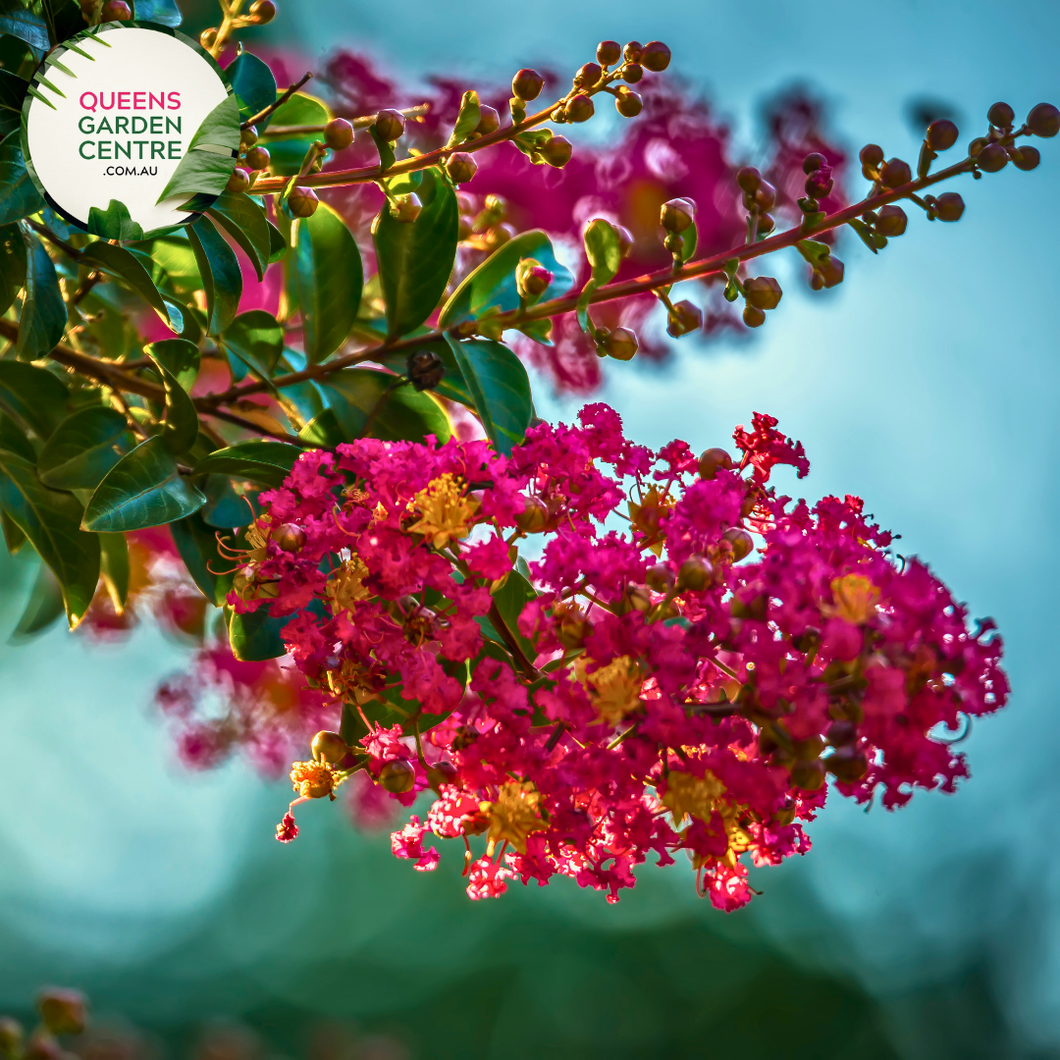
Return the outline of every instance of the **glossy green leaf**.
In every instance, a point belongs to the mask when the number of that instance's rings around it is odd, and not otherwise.
[[[531,642],[519,632],[518,619],[526,604],[537,597],[537,593],[524,576],[513,569],[505,579],[503,585],[492,593],[493,600],[503,622],[528,659],[532,660],[536,653]],[[488,629],[484,627],[485,632],[500,643],[506,643],[503,637],[495,627],[491,619],[486,618]]]
[[[218,606],[223,605],[227,594],[233,583],[232,573],[220,574],[214,572],[231,570],[233,566],[232,560],[223,556],[219,549],[215,529],[203,520],[200,512],[170,524],[170,530],[179,554],[196,585],[209,601]]]
[[[343,220],[331,207],[321,203],[311,218],[299,220],[293,227],[291,255],[295,285],[303,317],[305,351],[310,363],[318,363],[335,351],[346,339],[356,320],[363,286],[363,272],[360,254],[353,236]]]
[[[599,285],[608,283],[618,273],[622,260],[620,241],[614,227],[604,219],[596,218],[587,226],[584,236],[584,246],[592,271],[592,278]]]
[[[284,127],[324,125],[335,116],[324,102],[305,93],[295,93],[289,100],[274,112],[270,120],[265,143],[271,154],[270,170],[277,175],[288,176],[297,174],[307,151],[316,138],[311,133],[279,138],[273,136],[275,129]]]
[[[5,69],[25,80],[30,79],[38,64],[38,60],[30,46],[23,40],[0,29],[0,64]],[[4,17],[0,16],[0,27]]]
[[[188,199],[197,194],[218,195],[223,191],[234,169],[240,140],[240,121],[238,104],[234,95],[228,95],[203,121],[192,138],[185,153],[157,202],[172,198]]]
[[[27,267],[25,281],[25,293],[19,324],[19,333],[14,354],[21,360],[33,360],[46,356],[62,340],[68,318],[67,308],[63,299],[54,265],[40,241],[34,236],[26,236]]]
[[[0,227],[0,314],[4,313],[13,303],[19,292],[25,286],[27,270],[27,250],[25,241],[18,226],[13,224]]]
[[[533,414],[531,390],[526,370],[519,358],[507,347],[497,342],[477,339],[460,342],[446,336],[487,435],[498,452],[508,455],[513,447],[523,440]]]
[[[0,528],[9,554],[14,555],[22,548],[26,541],[25,536],[21,530],[11,519],[4,510],[0,508]]]
[[[285,256],[288,247],[287,240],[279,228],[270,221],[267,221],[270,241],[269,263],[273,263],[278,261]]]
[[[156,23],[173,28],[179,27],[182,22],[182,16],[175,0],[134,0],[133,7],[133,17],[138,20]]]
[[[384,173],[393,167],[396,160],[396,156],[393,143],[385,139],[380,133],[375,122],[369,128],[369,132],[377,149],[379,160],[379,169]]]
[[[178,310],[173,314],[152,280],[151,276],[138,257],[126,248],[102,241],[95,241],[81,251],[83,262],[119,278],[141,295],[156,312],[163,322],[178,332],[183,329],[183,319]]]
[[[481,110],[479,98],[477,92],[473,90],[468,90],[463,93],[457,119],[449,144],[460,144],[474,131],[481,121]]]
[[[217,334],[229,326],[235,318],[242,291],[242,278],[237,259],[235,254],[208,218],[203,217],[186,229],[202,278],[207,304],[208,334]]]
[[[125,241],[135,241],[142,240],[145,234],[140,224],[133,220],[127,206],[121,200],[111,198],[106,211],[94,206],[90,207],[88,221],[88,232],[101,238]]]
[[[286,655],[287,651],[280,633],[293,616],[287,615],[275,617],[269,614],[267,605],[255,611],[238,614],[228,607],[224,608],[232,651],[236,658],[245,661],[261,661]]]
[[[277,87],[275,79],[268,65],[256,56],[244,51],[227,67],[226,72],[238,102],[241,121],[246,121],[273,103],[277,97]],[[265,118],[257,127],[260,133],[267,126],[269,118]]]
[[[395,219],[385,205],[376,220],[373,233],[382,292],[385,300],[389,337],[403,336],[424,323],[438,305],[452,272],[458,243],[459,209],[453,189],[436,170],[427,170],[417,192],[423,203],[423,209],[414,223],[404,223]]]
[[[184,390],[189,391],[197,378],[199,372],[201,355],[199,348],[193,343],[183,338],[174,338],[151,343],[143,349],[146,354],[169,371]]]
[[[280,441],[252,440],[212,452],[195,466],[195,474],[213,473],[226,474],[236,478],[251,480],[266,486],[279,487],[289,474],[295,462],[303,451],[300,447]]]
[[[28,82],[6,69],[0,69],[0,137],[6,136],[20,127],[22,105],[28,86]]]
[[[199,427],[196,409],[188,394],[160,359],[152,356],[155,366],[161,377],[166,396],[165,405],[165,416],[162,438],[167,448],[175,455],[183,454],[193,446],[198,436]]]
[[[202,282],[194,251],[185,231],[181,229],[178,233],[154,239],[141,245],[153,260],[152,281],[161,289],[179,296],[185,296],[201,288]]]
[[[533,258],[553,273],[553,280],[540,299],[547,300],[567,294],[574,282],[570,272],[556,260],[551,242],[546,234],[539,230],[533,230],[516,236],[504,244],[464,279],[451,296],[443,308],[439,318],[440,327],[449,328],[465,320],[478,319],[488,314],[518,309],[520,302],[515,275],[520,259]]]
[[[77,625],[88,608],[95,591],[100,569],[100,547],[96,537],[79,529],[83,507],[72,493],[51,489],[42,484],[32,463],[6,450],[0,449],[0,506],[23,533],[55,575],[61,585],[66,613],[71,627]]]
[[[124,532],[168,523],[192,514],[205,504],[205,496],[180,475],[176,460],[160,436],[154,436],[143,442],[119,461],[95,489],[84,512],[83,528],[92,531]]]
[[[54,375],[45,369],[33,365],[7,360],[0,360],[0,408],[28,427],[42,440],[47,440],[58,425],[69,413],[67,387]]]
[[[0,224],[8,224],[39,211],[44,205],[44,200],[31,180],[24,161],[19,131],[15,130],[0,143]]]
[[[207,497],[207,502],[199,514],[210,527],[229,530],[246,525],[259,513],[255,505],[256,496],[254,492],[238,493],[227,475],[217,474],[208,474],[202,487]]]
[[[134,446],[134,438],[123,415],[114,409],[98,405],[77,411],[61,423],[42,448],[37,461],[39,476],[46,486],[59,489],[94,489],[108,472]]]
[[[426,392],[419,392],[409,385],[397,385],[400,379],[390,374],[368,369],[352,368],[333,374],[320,388],[339,421],[346,442],[363,435],[367,428],[368,436],[389,440],[421,441],[427,434],[434,434],[443,444],[452,435],[452,425],[443,408]],[[343,402],[335,401],[335,394],[342,398]]]
[[[11,451],[32,463],[37,463],[37,450],[25,433],[11,417],[6,415],[0,415],[0,446]]]
[[[682,265],[691,259],[695,253],[698,243],[698,229],[694,220],[691,225],[682,233],[682,244],[677,261]]]
[[[270,262],[272,253],[272,238],[269,224],[264,210],[253,198],[245,194],[226,193],[220,195],[207,211],[208,216],[223,228],[248,256],[260,281],[264,278],[264,271]],[[244,53],[244,58],[252,58],[248,53]]]
[[[126,606],[130,581],[130,565],[128,547],[124,534],[116,533],[102,533],[97,535],[101,549],[101,575],[116,611],[121,614]]]
[[[220,340],[227,350],[232,353],[264,379],[268,379],[274,370],[283,349],[284,330],[273,315],[264,310],[251,310],[238,315],[229,327],[220,335]]]
[[[23,613],[10,638],[12,644],[27,640],[49,628],[64,615],[64,602],[61,585],[47,564],[41,563]]]
[[[0,11],[0,33],[8,34],[21,40],[30,46],[38,60],[47,52],[53,42],[49,38],[48,28],[44,18],[36,5],[31,9],[29,5],[11,2],[4,4]]]

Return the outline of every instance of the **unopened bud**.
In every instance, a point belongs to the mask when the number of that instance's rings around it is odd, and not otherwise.
[[[264,25],[273,21],[277,13],[277,8],[273,0],[254,0],[249,9],[249,16],[254,25]]]
[[[215,45],[218,37],[218,29],[212,27],[204,30],[200,33],[199,40],[200,45],[208,51]]]
[[[392,793],[401,794],[411,791],[415,782],[415,771],[409,763],[403,760],[393,760],[384,764],[380,770],[378,780],[382,787]]]
[[[761,310],[751,305],[745,305],[742,316],[746,326],[752,328],[756,328],[765,323],[765,313]]]
[[[596,52],[597,59],[599,63],[605,66],[612,66],[620,60],[622,52],[620,42],[611,40],[601,42],[597,47]]]
[[[1022,145],[1010,150],[1010,156],[1013,163],[1018,169],[1025,171],[1036,169],[1040,162],[1040,153],[1037,148],[1030,145]]]
[[[620,254],[622,258],[626,258],[632,249],[634,241],[632,235],[628,229],[621,225],[615,224],[611,225],[618,238]]]
[[[989,141],[984,137],[977,137],[970,142],[968,148],[968,153],[969,157],[976,158]]]
[[[744,286],[747,303],[756,308],[763,310],[770,310],[775,309],[782,297],[782,291],[777,280],[771,277],[756,277],[744,280]]]
[[[625,588],[618,604],[617,609],[618,613],[623,614],[635,611],[643,614],[648,612],[651,608],[651,599],[649,591],[645,585],[629,584]]]
[[[754,167],[747,166],[740,168],[737,172],[736,178],[738,186],[748,195],[754,195],[762,182],[762,177],[760,172]]]
[[[818,152],[814,152],[807,155],[803,161],[803,170],[805,174],[810,174],[816,171],[826,164],[826,158]]]
[[[641,111],[643,107],[642,97],[637,93],[621,85],[616,98],[616,108],[621,116],[629,118],[636,117]]]
[[[1052,104],[1046,103],[1041,103],[1032,108],[1028,116],[1026,123],[1032,133],[1040,137],[1049,138],[1056,136],[1060,129],[1060,110]]]
[[[608,332],[598,341],[598,348],[605,356],[624,361],[631,360],[638,351],[639,345],[635,333],[625,327],[619,327]],[[601,333],[606,329],[600,329]]]
[[[856,723],[847,719],[838,719],[831,724],[827,733],[827,742],[835,747],[845,746],[856,742],[858,737]]]
[[[103,6],[101,12],[101,22],[127,21],[132,19],[132,11],[129,4],[122,0],[109,0]]]
[[[754,203],[760,211],[767,211],[773,208],[776,202],[776,188],[768,182],[763,180],[759,185],[753,197]]]
[[[683,247],[684,243],[682,236],[670,231],[665,237],[663,241],[663,245],[666,250],[672,254],[676,255],[680,253]]]
[[[825,198],[831,191],[833,187],[832,170],[830,166],[822,165],[807,176],[804,184],[806,195],[811,198],[819,200]]]
[[[483,241],[487,250],[492,251],[515,236],[516,232],[512,225],[505,223],[501,223],[492,227],[485,232],[483,237]]]
[[[87,1024],[87,1003],[83,994],[73,990],[51,988],[42,991],[37,1000],[37,1007],[43,1023],[52,1034],[82,1034]]]
[[[582,647],[593,628],[592,624],[576,606],[566,606],[559,614],[559,622],[556,632],[557,639],[567,648],[574,649]]]
[[[592,88],[599,80],[602,74],[602,68],[596,63],[589,62],[583,65],[574,76],[573,83],[575,87],[582,88]]]
[[[404,223],[415,223],[422,210],[422,204],[418,196],[414,193],[398,196],[391,200],[389,207],[390,213],[397,221]]]
[[[515,273],[518,293],[522,299],[529,300],[537,299],[543,295],[553,281],[553,273],[533,259],[525,258],[518,263]]]
[[[281,550],[290,553],[298,552],[303,548],[306,542],[306,533],[301,527],[293,523],[284,523],[275,530],[271,536]]]
[[[1007,151],[999,143],[990,143],[985,145],[976,157],[977,166],[985,172],[992,173],[1001,171],[1008,163],[1009,159]]]
[[[488,135],[496,131],[500,126],[500,117],[498,111],[494,108],[485,104],[480,104],[480,120],[474,131],[481,136]]]
[[[868,144],[863,147],[859,154],[859,159],[864,166],[875,168],[879,168],[883,161],[884,157],[884,153],[881,147],[875,144]]]
[[[819,760],[811,761],[796,761],[791,770],[791,780],[794,786],[811,791],[819,790],[825,782],[825,768],[823,763]]]
[[[747,556],[753,549],[753,540],[748,532],[741,528],[735,526],[725,531],[722,536],[723,540],[729,542],[732,547],[734,562],[738,562]]]
[[[910,182],[912,178],[910,167],[904,160],[893,158],[882,164],[880,171],[880,181],[887,187],[894,189]]]
[[[311,751],[314,760],[325,762],[335,765],[342,761],[349,752],[350,748],[338,733],[333,731],[323,730],[316,733],[311,743]]]
[[[240,148],[245,151],[254,145],[258,140],[258,131],[255,125],[251,125],[246,128],[241,130],[240,137]]]
[[[642,80],[643,76],[643,67],[636,63],[627,63],[623,68],[621,76],[625,82],[635,84]]]
[[[824,765],[840,782],[853,783],[863,778],[868,771],[869,764],[866,755],[859,751],[853,746],[843,746],[838,748],[824,760]]]
[[[963,200],[959,194],[952,192],[948,192],[939,196],[933,205],[933,209],[938,219],[945,222],[957,222],[963,214],[965,207]]]
[[[516,520],[517,527],[525,533],[530,534],[543,532],[549,520],[548,509],[544,502],[536,497],[528,497],[526,501],[524,508]]]
[[[761,213],[758,218],[758,231],[759,235],[765,235],[772,231],[775,226],[775,220],[771,214],[767,213]]]
[[[572,144],[563,136],[554,136],[541,150],[541,154],[547,164],[554,168],[562,168],[569,162],[572,155]]]
[[[997,128],[1006,128],[1011,126],[1014,120],[1014,110],[1009,104],[1002,102],[997,102],[989,108],[987,116],[991,125]]]
[[[682,233],[691,226],[695,219],[696,207],[694,201],[688,198],[682,197],[672,199],[664,203],[660,209],[660,223],[662,227],[673,233]]]
[[[427,769],[427,779],[432,788],[437,791],[442,785],[455,783],[458,775],[456,767],[451,762],[441,761]]]
[[[387,108],[378,112],[374,123],[376,133],[380,139],[392,143],[401,138],[405,130],[405,117],[399,111]]]
[[[230,193],[237,194],[245,192],[249,186],[249,173],[247,169],[240,167],[235,167],[226,185],[226,191]]]
[[[714,575],[714,567],[703,555],[694,554],[682,563],[679,569],[676,581],[676,585],[679,591],[691,591],[698,592],[703,590],[713,583]]]
[[[523,101],[532,101],[538,97],[544,85],[544,78],[536,70],[524,68],[517,72],[512,81],[512,94]]]
[[[824,287],[829,288],[836,286],[843,281],[845,270],[843,262],[839,259],[829,255],[819,263],[818,268]]]
[[[639,62],[643,53],[643,45],[636,41],[630,41],[624,46],[623,55],[627,62]]]
[[[647,569],[645,580],[648,587],[657,592],[666,593],[675,585],[675,576],[669,565],[664,563],[658,563]]]
[[[248,168],[253,171],[260,171],[265,169],[269,166],[271,159],[269,151],[262,146],[254,146],[246,152],[245,161]]]
[[[675,304],[669,316],[667,330],[672,337],[679,337],[701,329],[703,322],[703,315],[701,309],[690,301],[684,300]]]
[[[875,225],[876,231],[888,238],[892,238],[902,235],[906,230],[908,218],[904,210],[899,206],[891,204],[882,207],[879,211]]]
[[[936,151],[945,151],[952,147],[956,142],[959,136],[959,130],[955,123],[946,119],[939,119],[929,125],[926,132],[926,139],[929,147]]]
[[[461,152],[450,156],[446,163],[446,170],[452,181],[456,184],[463,184],[469,182],[474,176],[478,167],[473,157],[469,154]]]
[[[318,197],[312,189],[296,185],[291,191],[285,203],[287,210],[292,217],[306,218],[311,216],[315,213],[319,203]]]
[[[661,72],[669,67],[671,59],[671,50],[665,43],[658,41],[651,41],[644,46],[640,60],[643,66],[654,72]]]
[[[698,468],[700,478],[704,480],[714,480],[719,469],[732,470],[733,462],[729,453],[721,448],[710,448],[699,457]]]
[[[342,118],[336,118],[326,124],[323,131],[324,142],[329,148],[336,151],[347,149],[354,141],[354,129],[350,122]]]
[[[425,349],[412,352],[407,359],[407,375],[415,390],[420,391],[431,390],[437,387],[444,377],[445,367],[443,360],[434,351]]]
[[[579,93],[570,99],[565,106],[564,113],[568,121],[575,123],[585,122],[593,116],[595,108],[592,100],[586,93]]]

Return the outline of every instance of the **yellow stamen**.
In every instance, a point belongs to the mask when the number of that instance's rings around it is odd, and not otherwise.
[[[469,531],[469,523],[477,509],[477,504],[465,496],[461,485],[451,473],[445,473],[430,482],[426,488],[417,492],[409,503],[409,510],[419,514],[420,518],[408,528],[410,532],[421,533],[438,549],[444,548],[451,540],[466,537]]]
[[[489,817],[489,838],[491,847],[506,840],[521,854],[526,854],[526,840],[529,833],[545,830],[548,825],[540,818],[540,807],[542,796],[531,782],[512,782],[501,785],[497,800],[493,802],[480,802],[480,810]]]

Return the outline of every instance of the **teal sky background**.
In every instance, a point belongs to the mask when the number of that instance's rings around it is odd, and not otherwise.
[[[618,409],[632,438],[657,447],[678,434],[697,449],[727,443],[734,425],[766,410],[807,447],[812,474],[782,483],[797,495],[859,493],[882,524],[901,534],[900,549],[925,559],[977,616],[994,616],[1005,638],[1013,695],[1007,710],[978,724],[965,744],[974,777],[953,797],[921,793],[894,815],[833,801],[811,830],[815,848],[808,857],[756,876],[764,896],[728,920],[693,898],[690,872],[642,870],[647,887],[615,908],[561,883],[465,909],[458,881],[445,870],[426,878],[391,860],[384,839],[360,839],[326,806],[307,807],[299,844],[283,849],[270,836],[288,795],[285,783],[266,784],[240,763],[197,777],[180,772],[149,700],[159,678],[179,665],[182,653],[149,629],[117,648],[54,632],[28,646],[0,648],[0,1006],[24,1003],[38,980],[92,981],[115,1006],[132,990],[132,1008],[162,1019],[208,981],[239,981],[245,992],[297,991],[298,958],[276,959],[284,945],[311,943],[314,954],[365,952],[389,937],[432,939],[473,963],[513,909],[555,922],[619,929],[696,917],[732,939],[753,928],[800,962],[844,971],[884,998],[899,998],[973,959],[987,966],[1021,1049],[1060,1050],[1060,774],[1056,674],[1058,386],[1055,309],[1060,282],[1059,139],[1039,142],[1041,167],[954,182],[968,206],[959,225],[928,224],[911,206],[909,231],[877,257],[844,236],[845,283],[816,295],[795,282],[793,260],[777,265],[785,300],[751,342],[683,340],[666,369],[608,362],[604,399]],[[376,54],[384,67],[410,78],[437,72],[504,81],[522,64],[576,69],[602,37],[666,40],[673,48],[673,68],[710,96],[753,157],[756,103],[793,80],[805,81],[829,99],[833,125],[852,150],[869,139],[912,161],[919,144],[903,113],[915,95],[951,100],[962,114],[962,143],[983,131],[987,106],[1003,98],[1021,115],[1042,99],[1060,103],[1060,7],[1051,3],[921,2],[829,5],[602,2],[373,4],[343,0],[298,5],[280,0],[281,14],[269,37],[315,58],[337,43]],[[4,559],[3,633],[14,624],[27,567]],[[356,941],[321,928],[319,902],[338,893]],[[541,388],[537,407],[546,418],[571,418],[578,406]],[[153,967],[138,985],[122,979],[123,968]],[[150,961],[174,951],[186,955],[162,970]]]

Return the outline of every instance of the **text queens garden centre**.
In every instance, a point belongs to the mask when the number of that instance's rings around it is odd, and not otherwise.
[[[77,120],[78,132],[93,138],[81,140],[77,151],[82,159],[105,161],[129,161],[180,160],[183,152],[181,115],[172,116],[181,108],[180,92],[176,90],[164,91],[130,90],[105,92],[84,91],[79,97],[79,107],[86,112]],[[157,167],[142,167],[153,170],[142,175],[157,175]],[[127,175],[134,175],[129,169],[138,172],[138,167],[126,167]]]

